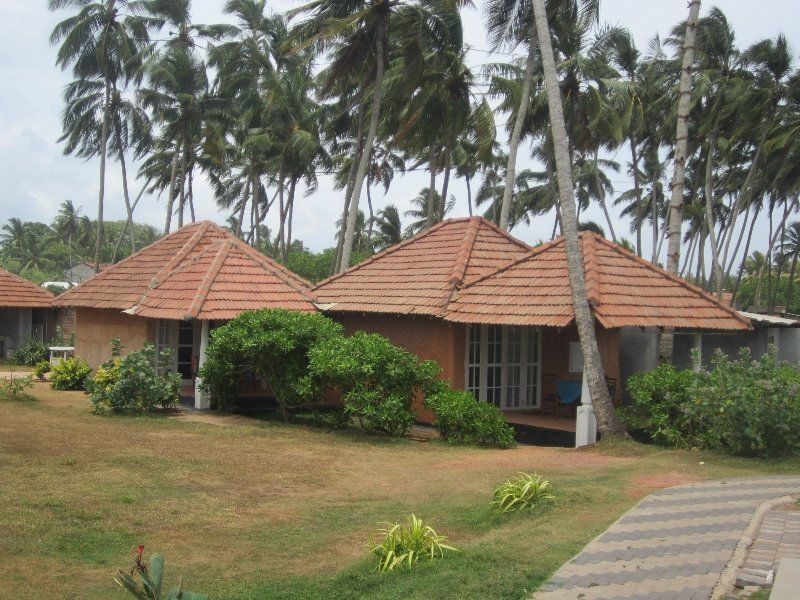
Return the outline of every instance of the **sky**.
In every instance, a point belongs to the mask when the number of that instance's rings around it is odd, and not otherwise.
[[[61,132],[62,91],[70,76],[55,65],[56,49],[49,44],[49,35],[56,23],[67,16],[68,12],[49,13],[46,0],[0,0],[0,127],[0,223],[11,217],[50,222],[62,201],[70,198],[86,215],[96,215],[99,163],[64,155],[58,142]],[[785,34],[796,56],[800,49],[799,0],[723,0],[715,4],[726,13],[735,31],[740,49],[762,38]],[[628,27],[641,50],[656,33],[663,36],[687,15],[687,0],[602,0],[601,22]],[[340,217],[343,192],[334,190],[331,176],[320,175],[318,191],[297,201],[294,219],[294,236],[316,252],[333,244],[336,220]],[[483,23],[483,0],[475,0],[475,8],[464,10],[465,39],[472,49],[468,57],[473,68],[510,57],[488,55],[489,45]],[[372,189],[376,211],[387,204],[396,204],[402,213],[409,207],[409,202],[428,182],[428,174],[417,172],[396,178],[386,196],[380,188]],[[118,164],[109,161],[105,213],[107,219],[123,219],[125,215]],[[217,211],[209,185],[199,181],[195,185],[197,218],[224,222],[228,215]],[[136,210],[135,220],[163,228],[164,202],[145,195]],[[221,10],[225,0],[193,0],[196,23],[218,23],[227,21]],[[520,225],[512,232],[531,244],[550,237],[552,217],[534,219],[530,226]],[[467,215],[466,188],[462,179],[450,183],[457,202],[450,216]],[[633,186],[625,174],[611,174],[616,196]],[[612,207],[612,219],[619,234],[629,237],[627,220],[620,218]],[[293,0],[274,0],[269,6],[279,13],[300,4]],[[601,211],[595,206],[584,217],[604,224]],[[505,115],[498,115],[499,140],[506,141]],[[754,247],[765,245],[766,231],[756,231]],[[518,169],[531,165],[526,152],[521,151]],[[624,165],[628,158],[623,148],[615,158]],[[139,183],[131,183],[131,196],[138,194]],[[704,3],[702,15],[712,6]],[[267,224],[274,228],[274,221],[268,216]],[[366,211],[366,199],[363,193],[362,208]]]

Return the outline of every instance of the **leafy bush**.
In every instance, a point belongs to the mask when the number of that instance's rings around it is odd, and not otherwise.
[[[39,362],[34,366],[33,373],[36,378],[40,381],[44,381],[46,374],[51,371],[51,366],[48,360],[44,360]]]
[[[342,340],[342,326],[319,314],[305,313],[283,309],[266,309],[260,311],[243,313],[212,332],[206,360],[199,374],[219,409],[225,409],[236,398],[242,376],[253,370],[270,385],[285,419],[290,418],[290,409],[318,402],[322,387],[321,382],[309,373],[309,352],[314,345],[329,339]]]
[[[140,545],[137,550],[136,563],[129,573],[120,569],[113,580],[131,595],[140,600],[208,600],[208,596],[183,590],[182,582],[171,588],[166,595],[162,592],[163,582],[164,559],[161,554],[154,554],[150,556],[150,564],[145,564],[142,559],[144,547]],[[133,576],[134,572],[139,574],[140,582],[136,581]]]
[[[101,413],[110,410],[114,412],[127,413],[150,411],[159,407],[168,408],[175,406],[180,400],[180,375],[168,370],[170,352],[164,351],[157,357],[153,346],[149,343],[142,350],[131,353],[121,358],[113,358],[100,366],[89,384],[90,397],[96,412]]]
[[[42,361],[48,359],[49,355],[49,349],[46,344],[33,338],[29,338],[26,342],[21,345],[12,353],[11,357],[14,362],[19,365],[33,366]]]
[[[51,385],[54,390],[81,390],[85,389],[87,381],[91,372],[91,368],[85,360],[75,357],[62,360],[51,368]]]
[[[627,384],[632,401],[631,405],[621,410],[621,415],[632,435],[642,441],[674,447],[692,447],[701,445],[701,439],[708,427],[701,419],[696,407],[690,397],[695,375],[692,370],[677,370],[672,364],[664,363],[651,371],[637,374],[630,377]]]
[[[534,474],[520,473],[520,474],[499,485],[494,491],[492,504],[495,514],[503,514],[521,510],[530,509],[547,501],[552,500],[553,496],[550,492],[551,487],[549,482]]]
[[[32,376],[18,377],[13,376],[6,378],[0,378],[0,400],[4,401],[19,400],[29,400],[34,399],[28,394],[24,392],[33,386]]]
[[[422,560],[430,560],[443,557],[446,551],[457,551],[457,549],[444,543],[448,539],[436,533],[430,526],[425,524],[421,519],[412,514],[405,526],[399,523],[386,523],[387,527],[377,531],[383,539],[378,543],[372,543],[370,552],[378,557],[378,571],[388,571],[405,564],[410,571],[414,564]]]
[[[800,451],[800,372],[776,360],[774,349],[757,360],[752,359],[748,350],[743,348],[738,360],[731,360],[723,352],[717,352],[712,359],[712,369],[695,373],[690,370],[678,371],[663,365],[648,373],[637,374],[629,379],[628,385],[634,403],[621,412],[633,435],[642,439],[667,446],[719,449],[735,455],[757,457],[786,456]]]
[[[428,397],[424,403],[437,415],[434,425],[443,437],[448,441],[506,448],[515,446],[514,431],[507,423],[501,411],[493,404],[476,400],[472,394],[464,391],[447,390]]]
[[[441,368],[433,361],[420,361],[415,355],[394,345],[383,336],[359,331],[347,338],[338,337],[320,341],[311,349],[309,369],[313,377],[341,390],[345,413],[355,418],[365,430],[393,435],[402,435],[408,431],[415,420],[411,405],[416,393],[430,394],[441,389],[442,383],[438,376]]]

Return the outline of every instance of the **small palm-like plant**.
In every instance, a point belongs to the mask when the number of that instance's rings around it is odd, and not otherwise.
[[[146,564],[143,560],[143,546],[139,545],[137,550],[136,563],[129,573],[120,569],[114,579],[119,586],[128,591],[130,595],[140,600],[207,600],[209,596],[188,591],[183,589],[182,581],[165,593],[162,589],[164,565],[164,557],[160,554],[154,554],[150,556],[150,565]],[[142,582],[137,582],[133,576],[137,572]]]
[[[544,502],[552,500],[554,496],[550,493],[551,487],[550,483],[535,474],[520,473],[520,474],[499,485],[494,492],[493,506],[495,514],[499,515],[520,510],[532,508]]]
[[[421,519],[412,514],[405,525],[398,523],[386,523],[387,527],[378,530],[379,535],[383,538],[380,543],[373,543],[370,552],[379,558],[378,571],[389,571],[398,566],[406,565],[410,571],[415,563],[425,559],[430,560],[443,557],[446,551],[458,551],[457,549],[444,543],[448,539],[438,534]]]

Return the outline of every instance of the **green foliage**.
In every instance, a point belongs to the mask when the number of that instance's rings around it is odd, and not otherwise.
[[[620,410],[620,414],[632,435],[643,441],[669,446],[686,448],[701,445],[701,437],[708,428],[708,424],[701,422],[698,418],[696,407],[690,399],[691,389],[695,375],[691,370],[677,370],[672,364],[664,363],[653,370],[631,376],[626,383],[632,400],[631,405]]]
[[[39,362],[34,366],[33,373],[37,380],[44,381],[46,374],[50,372],[51,368],[50,361],[44,360]]]
[[[12,360],[19,365],[33,366],[42,361],[48,359],[49,355],[49,350],[46,344],[33,338],[30,338],[18,347],[12,354]]]
[[[18,377],[13,376],[5,378],[0,378],[0,400],[4,401],[17,400],[28,400],[33,398],[24,391],[33,387],[32,376]]]
[[[494,512],[499,515],[517,511],[530,509],[554,498],[550,491],[551,487],[550,483],[536,474],[520,473],[520,474],[499,485],[494,491],[492,504],[494,508]]]
[[[81,390],[85,389],[87,381],[91,372],[91,368],[85,360],[76,357],[73,357],[62,360],[51,368],[51,385],[54,390]]]
[[[734,455],[767,458],[797,454],[800,450],[800,371],[776,360],[774,349],[757,360],[751,359],[748,349],[743,349],[737,361],[717,351],[712,361],[713,368],[695,373],[690,370],[680,371],[664,365],[649,373],[637,374],[629,379],[628,384],[634,403],[622,411],[623,417],[631,432],[640,439],[667,446],[686,448],[692,447],[718,449]]]
[[[386,523],[386,528],[378,529],[378,534],[382,538],[379,543],[372,542],[370,553],[378,557],[378,571],[390,571],[399,566],[406,566],[411,571],[414,564],[422,560],[431,560],[443,557],[446,551],[457,551],[455,547],[445,544],[447,538],[436,533],[434,529],[412,514],[405,525],[398,523]]]
[[[341,341],[342,326],[319,314],[279,309],[268,309],[244,313],[212,332],[206,361],[200,372],[205,387],[212,395],[218,408],[225,409],[236,396],[243,376],[253,372],[269,383],[285,418],[289,418],[291,408],[317,403],[321,394],[322,385],[318,378],[309,372],[309,354],[312,347],[327,340]]]
[[[506,448],[515,446],[514,429],[507,424],[502,412],[493,404],[476,400],[472,394],[466,391],[446,390],[426,398],[425,404],[436,414],[436,420],[434,425],[442,436],[448,441]]]
[[[414,415],[411,406],[416,393],[429,394],[440,389],[442,384],[439,379],[440,367],[433,361],[421,361],[413,354],[392,344],[388,339],[377,334],[360,331],[349,337],[324,340],[311,349],[309,369],[314,377],[335,387],[342,393],[345,413],[355,418],[365,430],[393,435],[404,435],[414,423]]]
[[[177,405],[180,400],[180,375],[168,370],[170,354],[166,350],[157,357],[154,346],[148,344],[142,350],[131,353],[121,358],[114,358],[100,366],[88,386],[91,400],[97,413],[102,413],[109,410],[120,413],[135,413],[155,410],[157,408],[169,408]]]
[[[157,553],[150,556],[150,565],[145,564],[142,560],[143,546],[139,546],[135,565],[129,573],[120,569],[114,579],[119,586],[128,591],[130,595],[140,600],[208,600],[208,596],[184,590],[182,581],[170,589],[166,596],[163,592],[163,583],[164,561],[163,555]],[[136,581],[132,575],[138,573],[140,581]]]
[[[311,282],[316,283],[330,276],[332,272],[336,250],[335,248],[329,248],[317,253],[312,252],[304,247],[298,248],[293,245],[288,254],[286,266],[295,273]]]

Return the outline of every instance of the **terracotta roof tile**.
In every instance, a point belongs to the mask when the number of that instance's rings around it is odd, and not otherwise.
[[[43,308],[50,307],[54,296],[51,292],[32,282],[6,270],[0,268],[0,307],[5,308]]]
[[[692,285],[594,233],[584,232],[581,236],[587,291],[595,316],[604,327],[613,328],[627,326],[672,326],[678,328],[725,330],[747,330],[750,323],[729,307]],[[563,238],[536,248],[519,260],[488,275],[466,283],[453,297],[444,318],[455,322],[546,326],[565,326],[574,318]]]
[[[269,307],[280,307],[306,311],[315,311],[309,283],[211,222],[201,222],[186,226],[119,263],[109,268],[62,295],[58,300],[59,305],[101,308],[116,308],[144,317],[174,319],[231,319],[243,311]]]
[[[500,230],[490,222],[480,217],[445,220],[411,239],[390,248],[353,267],[318,284],[314,291],[319,303],[334,305],[329,309],[334,312],[364,312],[442,315],[456,286],[467,280],[486,274],[526,254],[531,249],[528,245]]]

